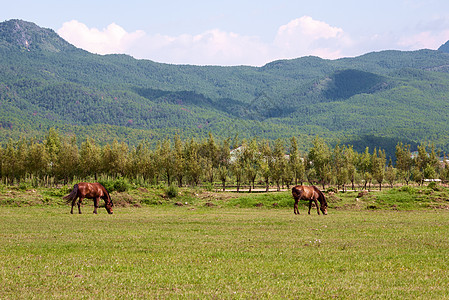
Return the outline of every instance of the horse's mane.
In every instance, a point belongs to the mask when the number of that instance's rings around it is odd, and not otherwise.
[[[315,186],[313,186],[314,190],[318,193],[319,197],[319,199],[318,199],[320,203],[325,205],[326,206],[327,206],[327,202],[324,195],[321,191],[320,189],[319,189]]]
[[[106,197],[108,198],[106,199],[112,203],[112,200],[110,196],[108,191],[107,190],[104,186],[100,184],[101,188],[102,186],[103,192],[104,192]]]

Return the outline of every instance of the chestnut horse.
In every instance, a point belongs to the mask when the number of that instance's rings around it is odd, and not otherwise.
[[[299,200],[301,199],[305,200],[309,200],[309,209],[308,214],[310,214],[312,203],[312,201],[316,204],[318,216],[320,214],[319,210],[321,210],[324,215],[327,215],[327,208],[328,206],[324,195],[317,187],[313,186],[305,186],[299,185],[292,188],[292,194],[295,201],[294,206],[294,213],[299,215],[298,204]],[[317,199],[320,203],[320,207],[318,207]]]
[[[78,197],[79,199],[78,204],[77,202],[79,214],[81,214],[81,203],[84,198],[93,199],[94,201],[94,209],[93,213],[97,215],[97,209],[99,206],[99,199],[102,198],[105,202],[105,207],[108,213],[111,214],[113,213],[112,206],[113,208],[113,204],[108,192],[100,183],[94,183],[80,182],[82,183],[75,184],[73,189],[70,194],[62,198],[67,200],[67,204],[68,203],[72,202],[71,210],[71,214],[73,214],[73,208]]]

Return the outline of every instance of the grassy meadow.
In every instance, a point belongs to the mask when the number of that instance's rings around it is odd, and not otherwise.
[[[289,193],[230,195],[192,192],[161,204],[116,206],[114,215],[108,215],[103,207],[97,215],[92,215],[92,201],[84,203],[83,214],[69,215],[69,206],[57,204],[16,205],[9,200],[10,204],[0,206],[0,299],[99,299],[160,298],[276,299],[329,298],[440,299],[449,298],[449,210],[442,208],[441,193],[428,201],[430,192],[417,190],[387,191],[376,196],[368,195],[358,198],[356,193],[329,195],[329,216],[316,215],[316,209],[308,216],[304,202],[299,216],[294,215]],[[16,198],[26,198],[28,194],[39,193],[42,198],[47,197],[41,190],[14,194]],[[413,206],[405,202],[411,194],[417,203]],[[6,189],[0,199],[11,199]],[[131,191],[124,198],[138,199]]]

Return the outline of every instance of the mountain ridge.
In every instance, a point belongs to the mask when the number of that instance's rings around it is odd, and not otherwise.
[[[38,49],[53,52],[67,51],[80,50],[63,39],[54,31],[52,29],[42,28],[33,23],[17,19],[13,19],[0,23],[0,34],[2,37],[3,47],[15,46],[23,50],[30,51]]]
[[[391,149],[397,141],[413,143],[432,142],[445,151],[449,151],[449,125],[445,122],[449,101],[449,54],[438,50],[398,51],[391,50],[368,53],[358,57],[327,60],[312,56],[271,62],[261,67],[241,66],[234,67],[161,64],[150,60],[138,60],[126,55],[97,55],[77,48],[59,37],[53,30],[41,28],[33,23],[17,20],[0,23],[0,139],[4,142],[8,137],[31,136],[42,137],[50,127],[56,127],[65,133],[74,133],[81,139],[93,135],[101,144],[115,139],[135,144],[142,140],[155,141],[178,134],[184,137],[205,137],[210,132],[221,138],[238,135],[242,138],[260,137],[269,139],[299,137],[304,148],[308,147],[312,138],[318,134],[332,143],[357,141],[357,145],[375,147],[374,141],[388,141]],[[95,127],[104,128],[105,134],[99,135]]]

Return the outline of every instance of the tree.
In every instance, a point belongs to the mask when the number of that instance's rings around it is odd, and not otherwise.
[[[220,153],[219,149],[211,133],[209,133],[208,140],[201,146],[200,153],[204,174],[207,180],[212,184],[213,184],[215,173],[215,169],[217,169],[219,165]]]
[[[396,150],[395,154],[396,158],[396,168],[397,168],[400,175],[404,180],[408,186],[412,173],[412,168],[413,162],[412,155],[410,149],[410,145],[405,145],[401,142],[396,145]]]
[[[372,156],[372,160],[371,164],[372,168],[372,176],[379,184],[380,191],[382,188],[382,183],[385,177],[386,156],[385,152],[380,149],[377,151],[375,148]]]
[[[155,174],[156,172],[154,160],[154,152],[150,149],[150,145],[146,142],[142,144],[141,143],[140,147],[137,147],[137,157],[139,157],[139,166],[140,172],[142,175],[145,181],[149,181],[153,182],[154,180]]]
[[[178,187],[182,187],[183,177],[184,179],[185,164],[184,147],[179,135],[176,135],[174,141],[174,156],[175,160],[174,169],[174,177],[177,179],[178,183]]]
[[[104,172],[114,177],[119,176],[123,176],[125,173],[127,163],[127,159],[128,149],[127,145],[123,142],[119,144],[117,140],[114,140],[112,145],[108,145],[103,148],[102,159],[101,158],[103,172]]]
[[[301,156],[298,150],[298,147],[297,142],[295,137],[292,137],[290,141],[291,141],[290,151],[289,156],[289,167],[292,173],[292,175],[296,185],[298,184],[298,179],[302,186],[302,184],[303,180],[304,182],[305,172],[304,160]]]
[[[225,191],[226,187],[226,182],[228,178],[229,174],[230,158],[230,140],[229,138],[224,140],[219,148],[218,153],[218,176],[222,183],[223,191]]]
[[[237,187],[237,192],[239,192],[240,188],[241,181],[242,181],[244,165],[243,155],[242,146],[238,148],[235,148],[233,152],[233,156],[230,163],[231,171],[231,172],[235,178]]]
[[[142,177],[144,181],[154,178],[154,173],[152,159],[152,154],[147,143],[139,143],[137,147],[132,148],[128,155],[128,161],[126,175],[136,179]]]
[[[185,163],[186,170],[186,174],[188,178],[193,185],[198,185],[202,174],[202,167],[200,162],[200,158],[198,153],[199,151],[199,146],[192,138],[191,141],[185,145],[185,155],[186,165]]]
[[[17,174],[16,172],[19,166],[19,162],[17,156],[16,149],[14,143],[12,139],[9,139],[5,149],[3,152],[4,154],[3,159],[4,157],[2,169],[3,174],[2,174],[9,183],[9,184],[13,184],[15,178],[16,178]]]
[[[66,185],[78,172],[79,168],[79,151],[78,147],[76,143],[76,138],[72,138],[70,142],[66,140],[63,140],[61,147],[57,155],[54,169],[55,171],[55,175],[57,180],[62,179]]]
[[[414,163],[415,167],[413,169],[413,173],[414,181],[422,185],[423,182],[426,177],[425,176],[424,172],[426,168],[430,161],[429,158],[425,145],[422,144],[418,146],[418,153],[416,157],[414,159]]]
[[[162,144],[160,148],[157,149],[156,154],[159,158],[159,159],[162,175],[163,173],[167,181],[167,185],[170,186],[175,173],[175,168],[176,162],[174,152],[172,150],[170,141],[167,139],[165,139]]]
[[[426,165],[426,168],[430,171],[424,172],[427,174],[426,178],[430,179],[434,179],[438,176],[441,167],[439,158],[440,154],[440,151],[436,151],[435,146],[432,142],[430,152],[428,156],[428,168]]]
[[[265,183],[266,191],[267,193],[269,190],[270,180],[272,169],[272,162],[273,160],[272,155],[272,151],[268,140],[263,140],[260,146],[260,153],[261,157],[260,162],[260,170],[261,176],[262,176]]]
[[[96,182],[98,179],[98,175],[101,171],[101,148],[95,145],[94,140],[88,137],[81,145],[79,153],[80,157],[79,159],[80,167],[80,175],[85,178],[87,177],[94,176]]]
[[[17,145],[16,154],[15,160],[16,158],[16,167],[15,165],[16,170],[14,171],[16,180],[20,183],[26,176],[27,175],[26,162],[28,150],[28,144],[24,138],[22,138],[18,141]]]
[[[49,156],[44,145],[40,143],[32,142],[30,146],[27,154],[26,163],[26,168],[35,178],[37,183],[43,180],[45,175],[47,175],[49,163]]]
[[[363,153],[359,156],[358,167],[359,172],[364,180],[364,188],[366,191],[368,183],[370,185],[372,178],[372,163],[371,154],[369,153],[369,149],[367,146],[364,153]]]
[[[345,187],[345,183],[348,181],[348,177],[347,162],[345,158],[344,153],[345,148],[340,146],[341,145],[337,144],[334,149],[332,153],[331,159],[332,165],[332,169],[337,186],[337,190],[338,189],[342,186],[344,191]]]
[[[330,150],[328,145],[320,138],[316,137],[313,141],[313,145],[308,154],[308,159],[312,166],[315,171],[315,175],[317,179],[322,185],[324,190],[326,184],[328,184],[331,178],[330,154]]]
[[[276,184],[278,192],[279,190],[280,192],[280,183],[282,179],[283,174],[286,172],[285,150],[281,140],[277,139],[275,143],[272,155],[272,176],[273,180]]]
[[[358,155],[353,149],[353,145],[346,147],[345,152],[345,161],[346,167],[348,174],[348,178],[351,183],[352,189],[353,190],[355,190],[355,183],[357,171],[356,167],[358,156]]]
[[[245,176],[249,183],[249,192],[251,192],[251,189],[254,188],[255,182],[256,177],[259,170],[260,164],[258,148],[256,140],[252,139],[250,143],[245,146],[242,146],[243,152],[243,171]]]
[[[385,178],[388,183],[390,183],[390,187],[393,188],[394,183],[397,177],[397,169],[393,167],[391,160],[391,158],[388,165],[388,166],[385,173]]]
[[[49,168],[50,176],[54,176],[53,167],[55,164],[57,157],[59,151],[61,146],[61,139],[60,139],[58,131],[53,128],[50,128],[48,134],[44,143],[46,148],[46,150],[49,156]]]
[[[228,176],[228,168],[224,165],[220,165],[218,169],[218,174],[219,178],[222,183],[222,190],[225,191],[226,187],[226,183]]]

